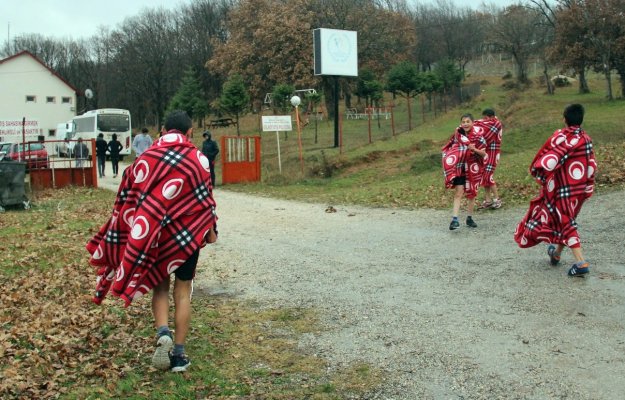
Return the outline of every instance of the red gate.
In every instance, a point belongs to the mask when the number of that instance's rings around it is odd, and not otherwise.
[[[222,158],[222,183],[257,182],[261,179],[260,136],[221,136]]]

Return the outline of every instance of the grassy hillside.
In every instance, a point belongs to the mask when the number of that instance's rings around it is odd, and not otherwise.
[[[504,90],[502,78],[481,78],[482,94],[467,103],[436,116],[428,113],[424,122],[417,103],[413,116],[419,125],[414,129],[392,135],[389,121],[372,122],[373,144],[368,144],[368,121],[343,120],[345,142],[352,144],[342,152],[332,146],[332,122],[318,121],[319,144],[313,144],[314,129],[310,123],[302,130],[305,173],[301,174],[297,146],[297,132],[290,132],[287,141],[281,133],[283,173],[278,175],[275,159],[277,155],[275,134],[262,133],[263,182],[259,184],[229,185],[227,189],[286,198],[335,204],[346,203],[390,207],[416,208],[421,207],[447,208],[451,203],[451,192],[444,189],[440,159],[440,149],[459,122],[460,115],[470,111],[478,118],[483,108],[494,107],[504,126],[501,162],[496,173],[500,194],[507,204],[525,202],[536,193],[536,185],[528,174],[528,165],[537,150],[552,132],[563,125],[562,110],[568,103],[581,102],[587,110],[584,125],[594,141],[599,164],[598,192],[622,186],[624,181],[625,121],[622,117],[625,106],[623,100],[609,102],[604,99],[604,81],[598,77],[589,81],[593,94],[578,95],[576,85],[557,89],[555,96],[546,95],[544,89],[536,85],[524,91]],[[395,121],[406,121],[406,106],[402,99],[396,99]]]

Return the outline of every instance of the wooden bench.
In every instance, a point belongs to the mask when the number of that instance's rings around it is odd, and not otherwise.
[[[229,118],[222,118],[224,119],[211,120],[210,123],[210,127],[213,128],[226,127],[234,125],[236,125],[236,123],[233,119]]]

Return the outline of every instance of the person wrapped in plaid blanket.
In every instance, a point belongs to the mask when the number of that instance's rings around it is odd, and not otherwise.
[[[501,207],[502,203],[497,190],[497,185],[494,178],[494,174],[500,159],[500,153],[502,137],[503,133],[502,124],[495,114],[494,110],[490,108],[485,108],[482,113],[483,118],[475,121],[475,125],[483,129],[483,136],[486,142],[486,151],[488,156],[486,160],[481,184],[485,193],[484,200],[478,208],[481,209],[497,209]]]
[[[442,150],[442,163],[445,180],[445,187],[454,189],[454,195],[452,220],[449,229],[454,230],[459,228],[458,216],[463,195],[467,197],[467,214],[466,225],[474,229],[478,226],[473,220],[472,215],[474,208],[476,195],[482,180],[483,164],[487,154],[485,150],[486,144],[482,135],[482,129],[474,125],[474,118],[470,113],[461,116],[461,123]]]
[[[571,104],[564,109],[565,128],[557,130],[544,144],[533,159],[529,172],[541,186],[539,195],[530,202],[529,210],[516,228],[514,239],[521,248],[531,247],[541,242],[549,243],[547,251],[551,264],[555,266],[559,264],[562,251],[566,247],[570,248],[576,261],[568,271],[568,276],[583,276],[589,272],[589,263],[584,259],[576,219],[586,199],[592,196],[597,165],[590,136],[581,127],[585,111],[581,104]]]

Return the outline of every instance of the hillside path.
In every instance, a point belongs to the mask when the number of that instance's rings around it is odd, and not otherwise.
[[[384,384],[366,397],[372,399],[621,399],[625,390],[625,267],[621,250],[625,244],[623,192],[594,196],[585,205],[578,220],[585,254],[593,269],[587,278],[570,278],[565,275],[573,256],[566,251],[560,267],[549,266],[545,246],[519,250],[512,238],[513,230],[527,209],[504,206],[501,210],[477,212],[474,217],[479,227],[473,231],[463,225],[458,231],[448,231],[450,211],[379,209],[334,205],[336,212],[325,212],[328,205],[296,202],[240,194],[217,188],[215,192],[219,217],[219,242],[202,250],[196,287],[212,295],[233,295],[263,307],[310,307],[319,311],[321,331],[303,336],[298,344],[301,351],[326,358],[333,369],[364,361],[385,371]],[[110,178],[108,187],[116,191],[116,183]]]

